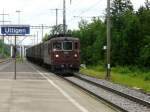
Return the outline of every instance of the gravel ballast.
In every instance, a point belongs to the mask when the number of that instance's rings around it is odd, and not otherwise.
[[[91,81],[96,83],[107,87],[123,93],[137,98],[145,101],[150,103],[150,95],[142,93],[140,91],[129,88],[118,84],[115,84],[111,82],[104,80],[95,78],[80,74],[75,74],[80,77]]]
[[[69,80],[74,83],[91,92],[98,96],[102,97],[101,98],[106,100],[116,105],[124,110],[128,111],[129,112],[150,112],[150,108],[147,107],[142,105],[138,104],[137,103],[125,98],[118,95],[109,91],[108,91],[96,86],[82,80],[75,77],[67,77],[67,80]],[[97,79],[86,76],[83,77],[91,78],[93,80],[97,80]],[[102,81],[98,79],[100,82]],[[108,83],[102,82],[106,84]]]

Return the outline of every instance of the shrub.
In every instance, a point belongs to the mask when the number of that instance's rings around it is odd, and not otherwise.
[[[144,80],[146,81],[150,81],[150,74],[149,72],[146,76],[145,74]]]

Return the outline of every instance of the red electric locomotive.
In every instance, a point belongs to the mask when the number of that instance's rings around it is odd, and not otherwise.
[[[49,67],[53,72],[62,73],[72,73],[77,72],[79,71],[80,63],[80,42],[78,38],[68,37],[54,37],[56,38],[51,38],[51,39],[45,42],[32,47],[27,49],[26,52],[26,56],[28,60],[32,60],[33,61],[41,64],[45,64],[49,66]]]

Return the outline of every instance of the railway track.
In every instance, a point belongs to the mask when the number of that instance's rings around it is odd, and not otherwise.
[[[76,74],[72,76],[67,76],[65,77],[61,75],[58,76],[64,79],[70,83],[80,88],[96,97],[101,100],[102,100],[113,107],[114,107],[119,110],[125,112],[150,112],[150,102],[147,101],[134,96],[134,95],[132,96],[123,92],[121,92],[98,83],[93,80],[93,81],[88,79],[88,78],[82,76],[78,74]]]
[[[146,106],[150,108],[150,101],[147,101],[143,99],[133,96],[129,94],[127,94],[121,91],[119,91],[115,89],[105,86],[101,84],[96,81],[92,80],[89,80],[88,77],[82,77],[81,75],[77,74],[76,73],[75,77],[80,78],[80,79],[88,82],[95,85],[105,89],[111,92],[113,92],[121,96],[136,102],[140,103],[142,105]]]

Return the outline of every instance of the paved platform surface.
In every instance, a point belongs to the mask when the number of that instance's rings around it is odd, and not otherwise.
[[[23,63],[19,62],[18,64],[17,62],[17,80],[14,80],[14,64],[13,62],[2,64],[0,64],[0,112],[116,112],[113,109],[98,101],[94,98],[85,93],[79,89],[75,87],[63,80],[57,77],[52,73],[51,73],[44,69],[32,64],[26,61]]]

